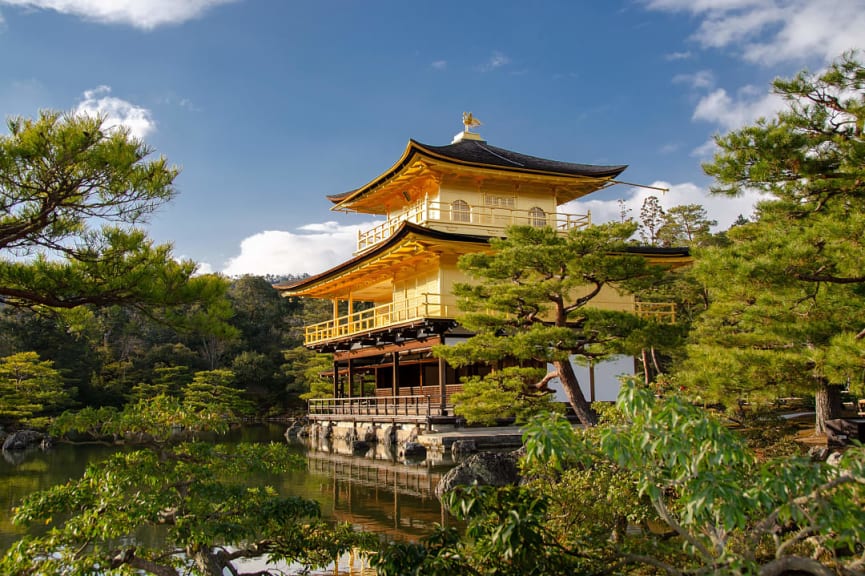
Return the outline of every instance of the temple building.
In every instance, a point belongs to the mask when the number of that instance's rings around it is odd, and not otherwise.
[[[305,327],[305,346],[316,351],[333,353],[333,399],[311,404],[311,416],[334,417],[347,410],[354,416],[360,405],[373,419],[390,420],[396,413],[428,420],[452,416],[451,395],[461,389],[461,377],[483,373],[491,368],[481,365],[456,369],[431,354],[431,347],[462,342],[470,336],[458,323],[459,312],[451,288],[454,283],[469,281],[456,265],[460,255],[489,249],[489,238],[503,236],[510,225],[550,226],[564,233],[573,228],[591,226],[590,215],[564,212],[564,204],[615,184],[626,165],[605,166],[570,163],[539,158],[492,146],[471,130],[471,116],[450,145],[432,146],[411,140],[395,164],[367,184],[345,193],[329,196],[334,210],[378,215],[385,220],[360,234],[353,257],[333,268],[297,282],[275,286],[285,296],[324,299],[333,302],[331,319]],[[598,307],[641,312],[633,297],[608,288],[592,302]],[[654,251],[649,258],[675,266],[688,260],[687,251]],[[653,309],[649,313],[673,314],[673,308]]]

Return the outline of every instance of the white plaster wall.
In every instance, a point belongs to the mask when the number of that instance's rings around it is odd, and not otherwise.
[[[595,401],[615,401],[620,388],[620,375],[634,375],[634,359],[630,356],[617,356],[595,365],[594,369],[595,377]],[[590,390],[589,367],[576,364],[572,361],[581,389],[586,399],[590,399]],[[561,384],[557,378],[550,382],[550,388],[555,391],[557,401],[567,402],[568,400],[562,389]]]

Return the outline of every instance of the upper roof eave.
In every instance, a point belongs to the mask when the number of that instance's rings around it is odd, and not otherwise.
[[[571,178],[585,178],[601,180],[609,180],[615,178],[626,169],[628,165],[593,165],[562,162],[535,157],[492,146],[481,140],[465,140],[443,146],[432,146],[410,139],[400,159],[388,170],[362,187],[339,194],[326,196],[334,205],[331,210],[338,210],[399,173],[417,155],[455,165],[493,169],[501,171]]]

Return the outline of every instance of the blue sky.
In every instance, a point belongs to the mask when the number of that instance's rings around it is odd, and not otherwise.
[[[156,241],[174,243],[175,255],[200,262],[201,270],[236,274],[316,273],[349,256],[356,233],[370,218],[333,213],[325,196],[358,187],[391,166],[411,138],[433,145],[447,144],[461,128],[461,113],[470,110],[484,123],[478,131],[492,145],[559,160],[630,165],[623,180],[669,187],[662,204],[703,203],[722,228],[752,209],[753,195],[733,200],[706,197],[709,183],[699,165],[712,156],[711,136],[777,111],[780,102],[768,93],[770,80],[806,68],[817,71],[845,50],[865,47],[865,0],[568,0],[437,2],[245,0],[0,0],[0,109],[4,116],[32,116],[44,108],[106,113],[113,122],[122,122],[183,171],[176,183],[181,195],[154,217],[148,229]],[[572,208],[576,211],[591,209],[595,222],[617,217],[619,198],[637,215],[648,190],[619,185]]]

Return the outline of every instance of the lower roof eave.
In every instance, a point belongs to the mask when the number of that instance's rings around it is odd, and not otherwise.
[[[449,318],[422,318],[383,327],[359,332],[346,336],[321,341],[304,345],[308,348],[317,352],[326,352],[349,351],[355,348],[375,347],[380,348],[391,345],[405,345],[410,342],[421,342],[434,337],[439,338],[447,331],[457,326],[456,320]]]

